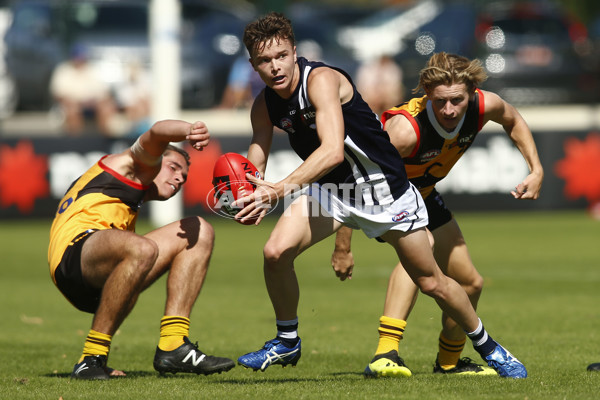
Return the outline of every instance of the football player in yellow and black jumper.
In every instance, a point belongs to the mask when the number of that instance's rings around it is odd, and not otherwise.
[[[147,200],[166,200],[177,194],[186,181],[189,169],[189,154],[169,143],[188,141],[194,149],[200,150],[208,144],[210,135],[204,122],[191,123],[175,120],[164,120],[156,123],[136,140],[132,146],[121,153],[106,155],[73,183],[59,204],[51,229],[48,259],[52,279],[61,292],[77,309],[94,315],[80,358],[75,365],[71,377],[78,379],[107,379],[112,376],[124,376],[125,372],[107,367],[107,360],[113,335],[133,308],[140,293],[168,271],[166,304],[160,327],[160,337],[154,359],[154,368],[161,373],[170,372],[188,372],[200,374],[219,373],[233,368],[235,364],[230,359],[206,355],[188,340],[191,310],[199,294],[207,272],[214,242],[214,230],[208,222],[198,217],[189,217],[158,228],[144,235],[135,234],[135,226],[140,206]]]
[[[538,199],[543,178],[543,170],[530,129],[518,111],[496,94],[477,88],[488,78],[479,60],[470,60],[464,57],[441,52],[433,55],[420,73],[420,81],[414,92],[424,89],[425,95],[383,112],[381,120],[395,147],[403,158],[408,178],[419,190],[425,202],[429,218],[428,227],[436,261],[443,271],[463,286],[475,309],[482,290],[483,279],[472,263],[464,238],[456,221],[435,188],[436,183],[443,179],[472,143],[485,124],[490,121],[500,124],[521,153],[531,172],[511,192],[515,199]],[[389,362],[397,357],[398,346],[406,326],[406,322],[419,290],[399,263],[390,279],[385,306],[379,329],[380,340],[373,359],[366,369],[378,376],[411,376],[411,371],[402,363]],[[478,375],[497,374],[493,369],[476,364],[468,358],[459,359],[466,340],[466,334],[447,314],[443,312],[438,355],[433,369],[434,373]],[[351,277],[354,263],[350,247],[351,230],[343,227],[338,233],[331,264],[341,280]],[[403,296],[391,296],[390,293],[401,293]]]

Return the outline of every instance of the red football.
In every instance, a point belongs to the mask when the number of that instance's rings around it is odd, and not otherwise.
[[[239,198],[252,193],[255,189],[255,185],[246,179],[246,172],[260,178],[260,174],[254,165],[248,159],[241,155],[236,153],[227,153],[219,157],[215,165],[213,171],[213,184],[215,191],[216,208],[221,212],[229,216],[233,217],[244,207],[232,207],[231,203]],[[250,225],[256,223],[256,218],[252,218],[243,222],[235,220],[245,225]]]

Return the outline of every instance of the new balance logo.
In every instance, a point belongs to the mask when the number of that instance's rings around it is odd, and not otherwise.
[[[182,362],[185,363],[191,358],[193,360],[191,361],[194,366],[198,366],[199,363],[203,361],[206,356],[205,354],[201,354],[199,358],[197,358],[197,353],[195,350],[191,350],[188,354],[183,360]]]
[[[77,375],[81,372],[90,368],[85,364],[87,363],[84,363],[78,367],[75,371],[74,374]]]

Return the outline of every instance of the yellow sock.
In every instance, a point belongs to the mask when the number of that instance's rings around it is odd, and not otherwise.
[[[160,334],[160,338],[158,346],[162,351],[171,351],[176,349],[184,343],[183,338],[189,336],[189,330],[190,322],[189,318],[178,316],[165,316],[161,319]]]
[[[450,340],[445,337],[442,332],[441,334],[440,332],[439,343],[438,364],[444,369],[450,369],[456,366],[460,357],[460,355],[464,347],[466,341],[466,337],[461,340]]]
[[[85,342],[82,355],[78,362],[78,363],[82,361],[84,357],[88,356],[97,355],[103,355],[107,356],[109,352],[112,338],[112,336],[92,330],[90,330]]]
[[[383,316],[380,319],[380,325],[378,329],[379,335],[379,342],[375,354],[383,354],[393,350],[398,351],[399,343],[403,336],[404,330],[406,326],[406,321]]]

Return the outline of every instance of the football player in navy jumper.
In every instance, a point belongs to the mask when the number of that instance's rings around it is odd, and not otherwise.
[[[275,126],[288,134],[290,145],[304,162],[280,182],[272,183],[248,176],[258,187],[254,192],[237,200],[234,205],[244,205],[236,217],[242,220],[258,216],[257,225],[269,209],[264,206],[290,195],[296,197],[277,222],[264,248],[264,273],[267,289],[275,312],[277,335],[260,349],[237,358],[239,364],[262,372],[271,364],[296,365],[301,355],[297,310],[299,298],[299,287],[294,268],[294,260],[301,252],[334,233],[343,225],[363,230],[368,237],[380,239],[392,245],[407,272],[422,292],[434,298],[441,308],[467,332],[478,352],[500,375],[518,378],[526,377],[526,367],[488,335],[472,306],[464,289],[455,281],[445,276],[435,262],[425,227],[428,222],[426,209],[418,190],[408,181],[402,160],[376,116],[358,93],[349,75],[340,69],[297,57],[291,22],[283,14],[271,13],[247,25],[244,34],[244,43],[250,54],[250,62],[267,86],[256,98],[251,109],[253,136],[247,157],[264,176]],[[366,376],[379,376],[378,371],[367,367]],[[395,359],[382,359],[384,363],[402,361]]]

